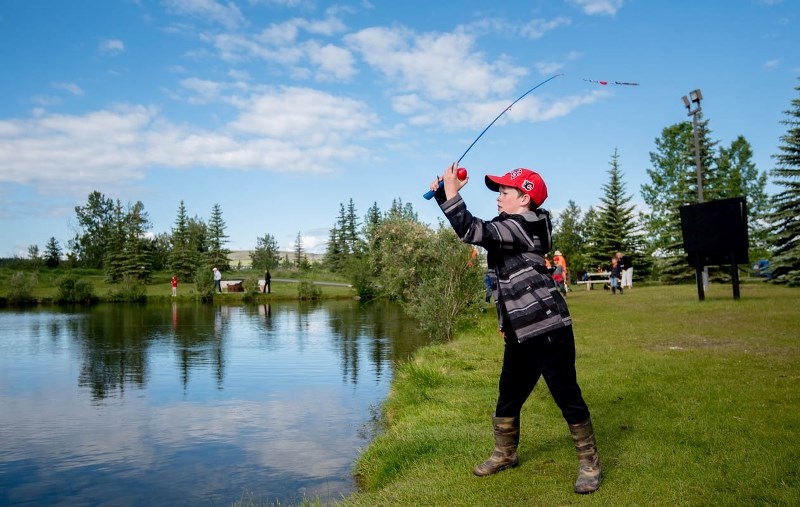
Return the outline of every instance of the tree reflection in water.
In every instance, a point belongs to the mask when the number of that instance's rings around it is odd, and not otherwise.
[[[13,438],[0,438],[0,503],[94,504],[117,500],[121,503],[234,503],[246,492],[266,500],[295,501],[303,495],[327,494],[337,498],[354,487],[350,471],[358,450],[374,435],[381,401],[388,391],[394,364],[404,360],[427,341],[396,305],[344,301],[319,304],[279,303],[235,307],[187,303],[102,305],[71,311],[0,312],[0,364],[6,383],[0,381],[0,428]]]

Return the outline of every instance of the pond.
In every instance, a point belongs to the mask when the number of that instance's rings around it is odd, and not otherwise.
[[[396,362],[405,360],[427,340],[396,306],[345,301],[318,304],[284,303],[248,306],[219,306],[196,304],[103,305],[70,311],[49,308],[20,311],[0,310],[0,505],[228,505],[238,501],[296,503],[306,499],[335,500],[355,489],[351,471],[356,457],[375,434],[378,408],[387,395]]]

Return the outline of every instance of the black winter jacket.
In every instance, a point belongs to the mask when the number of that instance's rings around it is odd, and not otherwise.
[[[565,300],[558,290],[549,271],[545,267],[544,255],[551,249],[551,221],[547,210],[539,209],[519,215],[502,214],[488,222],[475,217],[467,210],[466,205],[459,194],[448,201],[441,191],[436,194],[437,201],[454,230],[463,242],[480,246],[488,251],[488,266],[493,273],[492,290],[497,307],[500,327],[506,331],[509,326],[520,343],[533,337],[545,335],[556,329],[570,326],[572,322]]]

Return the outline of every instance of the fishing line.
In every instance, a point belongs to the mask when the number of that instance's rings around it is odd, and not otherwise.
[[[559,76],[563,76],[563,73],[552,76],[539,83],[525,92],[515,100],[495,117],[467,148],[456,163],[457,166],[471,149],[478,141],[500,117],[514,106],[518,102],[533,91]],[[422,196],[429,201],[435,194],[433,190],[427,192]],[[440,181],[440,187],[443,186],[443,181]]]

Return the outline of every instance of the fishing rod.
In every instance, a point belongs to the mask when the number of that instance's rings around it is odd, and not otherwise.
[[[563,75],[563,73],[551,76],[528,90],[515,100],[495,117],[467,148],[456,163],[457,166],[466,155],[477,142],[499,118],[518,102],[533,91],[555,78]],[[423,195],[426,200],[430,200],[435,194],[434,190],[430,190]],[[440,181],[440,189],[443,185],[443,181]]]

